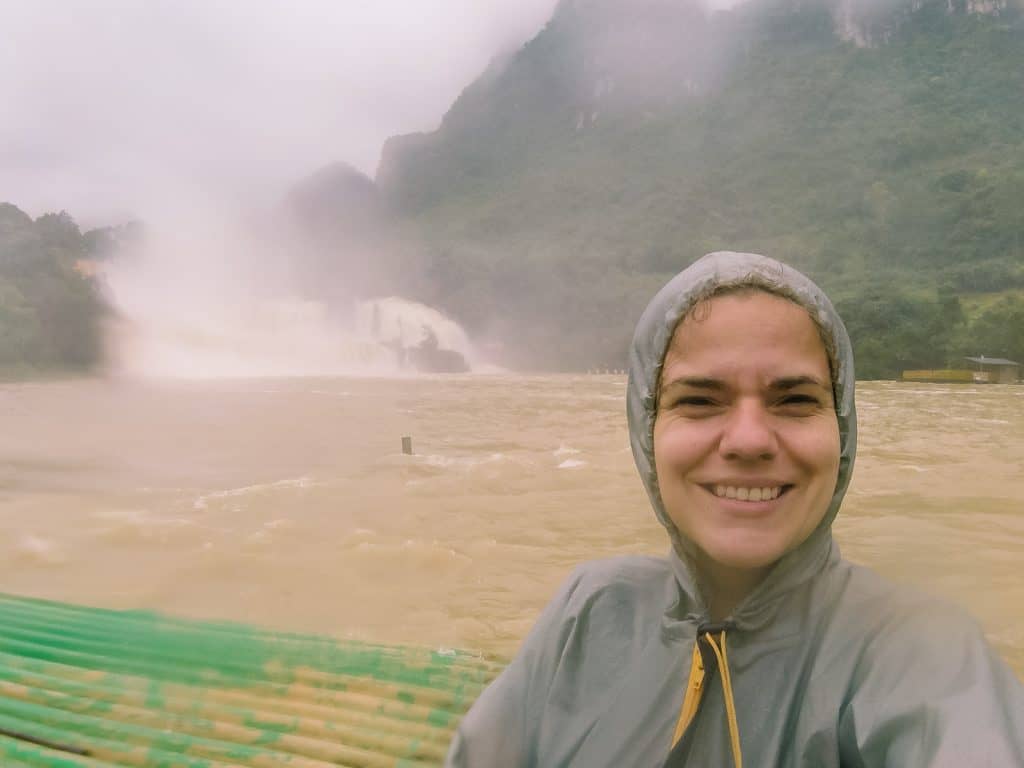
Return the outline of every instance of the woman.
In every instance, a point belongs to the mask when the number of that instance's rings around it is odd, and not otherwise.
[[[693,766],[938,768],[948,766],[1024,767],[1024,690],[986,642],[978,626],[960,610],[889,583],[842,559],[830,531],[851,476],[856,440],[852,354],[846,330],[827,298],[810,280],[787,266],[758,255],[724,252],[707,255],[667,284],[643,313],[631,349],[627,407],[633,455],[657,516],[673,542],[669,558],[628,557],[590,563],[578,568],[544,612],[515,659],[465,716],[449,753],[448,766],[630,767]]]

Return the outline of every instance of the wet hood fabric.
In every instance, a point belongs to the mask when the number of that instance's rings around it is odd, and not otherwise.
[[[755,254],[731,252],[716,252],[704,256],[665,285],[651,301],[638,322],[631,346],[627,395],[627,414],[631,445],[636,465],[659,520],[668,529],[674,541],[678,536],[661,503],[654,462],[653,440],[657,387],[665,354],[678,323],[694,304],[695,299],[714,287],[754,278],[792,291],[831,337],[835,345],[837,370],[833,371],[833,383],[841,444],[840,470],[836,489],[820,528],[828,528],[836,516],[852,474],[856,445],[855,383],[852,348],[845,327],[828,298],[813,282],[797,271],[773,259]]]
[[[791,292],[814,317],[833,343],[835,357],[832,378],[841,449],[838,479],[828,510],[812,536],[777,564],[769,578],[735,611],[734,620],[742,622],[771,596],[780,594],[814,575],[831,547],[831,525],[838,512],[852,475],[856,446],[855,378],[852,347],[845,326],[827,296],[807,276],[775,260],[755,253],[717,252],[704,256],[665,285],[650,302],[636,326],[629,358],[627,397],[627,417],[634,460],[657,517],[670,535],[679,585],[699,603],[703,601],[690,563],[694,554],[692,543],[682,538],[667,515],[660,496],[654,458],[653,437],[658,385],[665,354],[678,323],[694,305],[695,300],[716,287],[754,279]]]
[[[793,293],[832,337],[835,349],[833,380],[841,439],[840,473],[828,513],[808,539],[778,562],[763,583],[734,610],[728,641],[728,662],[744,763],[749,768],[1024,768],[1024,688],[987,642],[979,626],[960,609],[892,584],[842,559],[830,528],[851,477],[856,441],[853,359],[846,331],[825,295],[803,275],[775,261],[752,254],[724,252],[707,255],[674,279],[651,302],[640,321],[630,356],[627,406],[633,455],[655,511],[673,542],[668,558],[631,556],[579,565],[543,612],[512,663],[480,697],[460,724],[445,762],[449,768],[533,767],[538,768],[688,768],[733,766],[723,689],[717,676],[710,677],[695,717],[678,743],[673,741],[698,635],[710,619],[691,568],[692,544],[681,538],[663,511],[654,468],[652,437],[656,388],[662,359],[676,324],[696,298],[713,286],[758,274]]]

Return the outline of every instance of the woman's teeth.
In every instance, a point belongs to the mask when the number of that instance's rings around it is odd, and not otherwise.
[[[782,490],[781,486],[757,488],[739,487],[732,486],[716,485],[713,490],[715,496],[744,501],[756,501],[771,500],[777,498],[780,494]]]

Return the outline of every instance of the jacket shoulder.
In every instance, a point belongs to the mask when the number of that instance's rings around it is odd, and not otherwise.
[[[917,588],[895,584],[865,568],[851,565],[848,584],[838,610],[845,617],[841,628],[849,636],[855,633],[861,637],[851,680],[853,689],[893,700],[932,701],[964,688],[975,688],[985,693],[1014,688],[1017,699],[1024,691],[1013,673],[990,644],[980,623],[964,607]],[[975,670],[969,684],[967,670]]]
[[[981,633],[980,625],[963,607],[918,588],[895,583],[862,566],[849,565],[843,599],[846,609],[854,608],[870,637],[894,639],[901,638],[920,641],[922,634],[936,636],[948,640],[963,633],[975,636]],[[940,626],[944,631],[932,632]]]
[[[672,602],[675,580],[667,560],[642,556],[624,556],[587,562],[577,566],[544,612],[527,641],[527,646],[547,646],[558,656],[561,664],[577,665],[599,658],[613,664],[629,657],[637,648],[645,646],[653,634],[660,631],[663,616]]]
[[[666,608],[664,597],[674,583],[674,576],[667,559],[651,556],[630,555],[589,561],[577,566],[569,577],[566,607],[572,613],[581,608],[593,608],[596,603],[610,602],[618,604],[627,600],[636,607],[647,606],[661,614]]]
[[[917,589],[894,585],[860,567],[851,572],[842,607],[860,625],[857,629],[863,639],[854,666],[840,722],[840,736],[845,753],[857,755],[856,765],[961,765],[973,760],[978,765],[1018,765],[1024,753],[1024,742],[1019,731],[1007,724],[1024,722],[1024,690],[1013,673],[990,646],[978,622],[961,607]]]
[[[575,567],[573,573],[590,587],[597,588],[610,584],[645,587],[673,578],[671,567],[667,559],[662,557],[638,555],[625,555],[584,562]]]

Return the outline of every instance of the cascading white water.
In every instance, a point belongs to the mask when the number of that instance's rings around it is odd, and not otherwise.
[[[433,347],[436,356],[450,351],[471,370],[473,351],[464,329],[437,310],[396,296],[357,303],[350,319],[330,311],[324,303],[300,300],[260,300],[189,309],[154,307],[129,311],[121,304],[122,316],[111,325],[110,346],[116,372],[130,375],[148,377],[197,378],[365,375],[391,375],[424,371],[459,371],[460,367],[430,367],[418,350]]]
[[[117,315],[110,324],[107,343],[113,373],[135,377],[196,379],[323,376],[384,376],[426,372],[470,370],[474,355],[468,337],[458,323],[431,307],[394,296],[339,306],[287,295],[290,282],[286,268],[261,259],[259,272],[250,259],[231,260],[222,255],[235,249],[215,249],[207,239],[199,247],[194,239],[171,250],[172,244],[163,239],[159,250],[105,264],[102,276]]]
[[[352,253],[340,252],[318,278],[324,290],[314,300],[305,294],[309,280],[298,279],[310,261],[302,257],[301,239],[276,232],[262,239],[209,213],[203,218],[194,212],[175,227],[151,228],[143,247],[102,264],[102,278],[117,316],[108,324],[107,345],[112,372],[129,376],[163,378],[237,378],[400,374],[470,370],[475,357],[465,330],[437,309],[395,296],[356,302],[322,300],[324,296],[344,296]]]
[[[202,378],[336,375],[348,373],[390,373],[394,367],[386,349],[374,344],[360,343],[332,323],[323,304],[296,300],[264,301],[224,304],[197,312],[185,310],[171,315],[153,312],[123,315],[112,329],[112,350],[118,372],[149,377]]]

